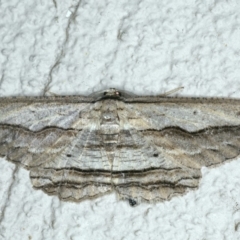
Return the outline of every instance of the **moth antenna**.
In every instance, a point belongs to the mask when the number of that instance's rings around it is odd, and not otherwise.
[[[167,92],[166,92],[160,96],[167,96],[179,91],[185,88],[183,87],[179,87],[177,88],[176,88]]]

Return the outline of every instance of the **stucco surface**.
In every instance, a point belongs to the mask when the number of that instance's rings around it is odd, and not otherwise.
[[[56,0],[50,1],[11,0],[0,2],[0,96],[23,96],[88,94],[101,89],[112,87],[123,89],[139,94],[159,94],[180,86],[185,87],[178,95],[185,96],[228,97],[239,98],[240,84],[240,4],[238,0],[222,1],[174,1],[169,0],[157,1],[150,0],[92,1],[60,1]],[[130,207],[127,202],[118,201],[115,195],[108,195],[98,199],[77,204],[59,201],[58,197],[50,197],[42,192],[32,189],[27,171],[0,158],[0,239],[79,239],[83,240],[94,239],[122,239],[207,240],[240,239],[240,159],[231,162],[214,169],[202,168],[203,177],[199,189],[181,197],[177,197],[168,202],[152,204],[142,204],[134,208]]]

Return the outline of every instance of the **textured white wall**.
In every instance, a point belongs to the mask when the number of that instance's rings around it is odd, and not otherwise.
[[[186,87],[178,95],[198,96],[239,97],[240,85],[240,2],[236,0],[194,0],[177,1],[165,0],[158,1],[150,0],[122,0],[118,1],[104,0],[71,0],[34,1],[26,0],[0,1],[0,96],[58,94],[88,94],[94,91],[111,87],[123,89],[139,94],[158,94],[182,86]],[[0,239],[75,239],[87,240],[92,239],[124,239],[203,240],[240,239],[240,210],[238,205],[240,201],[240,159],[214,169],[204,168],[199,190],[189,193],[183,197],[178,197],[168,202],[155,204],[143,204],[133,209],[125,202],[117,201],[115,195],[110,195],[91,201],[85,201],[79,204],[60,202],[57,197],[50,197],[40,191],[33,190],[27,172],[0,158]]]

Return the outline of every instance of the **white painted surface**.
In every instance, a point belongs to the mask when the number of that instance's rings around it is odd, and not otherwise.
[[[48,94],[88,94],[94,91],[111,87],[123,89],[139,94],[158,94],[182,86],[186,87],[178,95],[232,97],[239,98],[240,84],[240,2],[236,0],[208,1],[132,0],[109,1],[105,0],[61,1],[56,0],[50,1],[11,0],[0,2],[0,96],[27,95],[42,95],[45,89]],[[115,195],[110,195],[91,201],[86,201],[79,204],[60,202],[57,197],[50,197],[40,191],[33,190],[26,170],[16,168],[13,164],[1,159],[0,164],[0,239],[79,239],[83,240],[96,239],[124,239],[203,240],[240,239],[240,212],[239,208],[240,198],[240,159],[214,169],[204,168],[199,190],[191,192],[183,197],[178,197],[168,202],[155,204],[143,204],[133,209],[125,202],[117,201]]]

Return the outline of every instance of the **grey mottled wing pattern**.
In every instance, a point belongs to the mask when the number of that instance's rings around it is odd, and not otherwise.
[[[139,132],[132,130],[128,134],[122,133],[122,138],[119,142],[119,148],[116,152],[113,170],[113,182],[120,198],[125,199],[131,198],[139,201],[158,201],[169,200],[174,196],[184,194],[186,191],[197,188],[201,177],[201,166],[214,166],[233,159],[239,155],[240,145],[240,127],[225,127],[219,128],[217,127],[193,133],[189,133],[179,128],[169,128],[161,131],[151,130],[147,130]],[[131,139],[128,139],[127,135],[131,136]]]
[[[92,198],[114,191],[118,194],[119,198],[150,202],[168,200],[174,196],[183,194],[188,190],[197,188],[201,177],[201,167],[217,165],[238,156],[240,147],[240,105],[239,101],[229,100],[215,100],[150,97],[132,97],[128,94],[122,100],[120,92],[111,89],[95,100],[90,97],[31,98],[1,99],[0,104],[0,155],[15,163],[22,165],[30,171],[30,176],[33,186],[49,194],[59,195],[59,199],[77,201]]]
[[[149,129],[153,129],[160,130],[169,127],[178,127],[190,132],[192,132],[214,126],[233,126],[240,125],[240,104],[238,100],[220,99],[210,99],[172,98],[154,99],[150,103],[139,102],[138,98],[133,101],[126,101],[124,110],[125,109],[128,120],[129,127],[140,130]]]
[[[106,193],[112,191],[110,175],[111,167],[107,160],[106,153],[102,146],[101,141],[95,128],[98,121],[98,112],[99,104],[89,104],[88,102],[72,103],[59,102],[54,100],[49,102],[45,100],[42,104],[36,98],[31,101],[5,102],[0,102],[0,156],[4,157],[8,160],[21,165],[30,170],[30,176],[33,186],[44,191],[49,194],[53,194],[58,195],[60,199],[67,200],[78,201],[87,198],[95,197]],[[99,169],[98,173],[92,170]]]
[[[131,130],[121,131],[113,168],[113,181],[120,198],[131,198],[140,201],[157,201],[168,200],[176,195],[180,195],[191,189],[197,188],[201,177],[201,166],[214,166],[235,158],[239,156],[240,144],[240,122],[239,113],[240,109],[239,105],[236,101],[230,104],[226,101],[214,102],[215,101],[195,103],[193,98],[193,103],[188,99],[189,103],[178,104],[174,101],[166,104],[156,103],[126,103],[125,108],[125,112],[121,115],[126,128]],[[118,103],[123,109],[122,103]]]
[[[195,132],[190,133],[184,130],[177,128],[171,128],[165,129],[161,131],[157,131],[151,130],[142,132],[143,136],[154,145],[161,149],[168,158],[172,159],[182,165],[192,169],[199,169],[203,166],[211,166],[218,165],[224,162],[235,158],[239,155],[240,147],[240,126],[228,126],[224,127],[213,127]]]
[[[17,98],[14,102],[15,98],[7,99],[4,98],[0,100],[0,124],[17,125],[23,127],[32,131],[38,131],[46,127],[53,126],[65,129],[73,128],[76,129],[83,129],[88,123],[87,119],[80,116],[84,116],[89,113],[92,108],[95,108],[88,102],[82,102],[78,103],[76,97],[76,102],[74,102],[74,97],[72,101],[69,101],[69,98],[54,97],[42,98],[27,98]]]
[[[168,200],[174,196],[182,194],[187,190],[195,188],[198,186],[198,182],[201,177],[201,172],[197,169],[191,169],[181,164],[173,158],[167,155],[163,149],[149,139],[147,137],[146,132],[139,132],[135,130],[120,132],[120,140],[118,144],[114,160],[113,171],[113,183],[118,194],[121,199],[133,199],[139,202],[144,201],[148,201],[152,202],[159,201]]]
[[[73,130],[68,131],[56,128],[49,128],[38,132],[34,132],[15,126],[4,125],[0,125],[0,155],[7,158],[8,160],[19,164],[28,169],[36,168],[49,161],[53,159],[64,150],[69,143],[77,136],[77,131]]]
[[[31,170],[30,175],[33,185],[37,188],[39,188],[49,194],[53,194],[58,195],[60,199],[65,200],[79,201],[85,199],[94,198],[112,191],[111,180],[111,167],[108,161],[106,153],[101,144],[101,140],[94,129],[86,129],[78,132],[75,138],[67,145],[63,151],[50,161],[45,161],[39,168]]]

